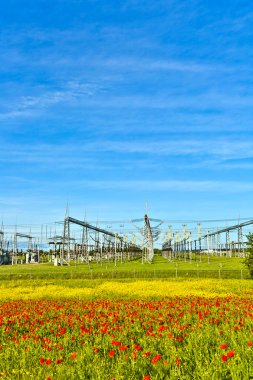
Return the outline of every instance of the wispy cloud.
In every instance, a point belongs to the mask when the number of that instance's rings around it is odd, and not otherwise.
[[[146,141],[143,139],[140,141],[123,141],[119,140],[115,141],[112,140],[108,141],[98,141],[86,144],[85,149],[92,151],[97,149],[105,151],[110,151],[120,153],[140,153],[145,154],[173,156],[182,155],[188,156],[189,155],[203,155],[220,157],[224,159],[233,158],[244,158],[253,157],[253,142],[245,140],[236,141],[220,138],[214,139],[210,138],[206,139],[205,138],[189,139],[173,139],[173,137],[169,139],[165,138],[157,141]]]
[[[189,204],[199,205],[199,201],[213,202],[207,211],[224,213],[222,207],[214,211],[214,205],[224,201],[231,213],[244,202],[244,209],[248,210],[252,189],[253,145],[252,132],[253,106],[252,85],[251,23],[253,14],[249,3],[227,6],[224,1],[218,6],[207,0],[159,0],[155,1],[129,0],[118,2],[116,7],[113,1],[56,1],[44,0],[46,6],[41,10],[36,1],[26,9],[18,3],[13,13],[11,7],[4,18],[0,43],[1,66],[0,71],[1,86],[0,107],[0,169],[2,183],[0,205],[8,215],[24,215],[27,207],[32,214],[38,201],[42,206],[41,212],[50,215],[53,203],[60,201],[63,208],[69,194],[76,204],[87,203],[100,212],[120,213],[124,206],[112,207],[114,202],[123,203],[127,213],[134,212],[138,203],[144,204],[145,193],[149,193],[158,210],[168,214],[174,206],[176,213],[185,213]],[[172,207],[166,202],[173,195]],[[47,5],[52,11],[49,18]]]
[[[127,57],[117,57],[117,59],[112,59],[101,61],[95,62],[99,65],[108,67],[114,70],[119,69],[132,70],[140,72],[144,70],[147,71],[168,71],[196,73],[204,73],[206,74],[212,72],[232,72],[235,70],[232,66],[230,67],[222,65],[218,63],[214,64],[206,64],[199,62],[189,61],[185,60],[161,59],[147,59],[140,57],[131,58]]]
[[[170,138],[166,137],[162,139],[148,139],[142,138],[135,141],[125,139],[125,141],[119,140],[79,139],[81,140],[67,143],[62,143],[57,145],[36,143],[32,145],[23,144],[23,145],[3,144],[0,154],[0,163],[38,164],[42,167],[46,167],[53,162],[58,165],[58,168],[85,168],[88,170],[99,169],[116,170],[121,168],[130,169],[135,161],[135,166],[145,167],[152,166],[156,167],[163,166],[167,167],[166,162],[162,163],[163,159],[173,158],[173,167],[182,168],[182,158],[187,157],[193,161],[184,163],[183,167],[206,167],[217,170],[223,168],[231,169],[244,166],[244,169],[250,169],[252,165],[253,151],[253,142],[247,139],[247,135],[234,141],[233,137],[229,138],[211,138],[207,136],[199,137],[195,139],[188,138],[185,139],[171,136]],[[111,157],[117,155],[116,163],[112,161]],[[10,156],[9,152],[15,152],[15,155]],[[179,162],[175,161],[178,157],[182,157]]]
[[[89,181],[75,181],[76,185],[83,187],[95,188],[100,189],[115,189],[141,191],[155,192],[158,191],[171,191],[194,192],[213,192],[211,191],[220,192],[232,193],[237,192],[251,192],[253,189],[253,182],[219,181],[198,181],[200,180],[192,181],[185,180],[177,181],[171,180],[165,181],[157,180],[134,180],[104,181],[91,180]],[[67,181],[64,183],[68,186],[72,185],[71,181],[69,182]]]
[[[66,86],[54,91],[53,90],[44,92],[40,94],[31,96],[23,96],[19,99],[12,102],[12,107],[8,104],[9,111],[7,111],[0,113],[0,120],[13,119],[11,118],[28,117],[33,116],[42,111],[54,105],[68,103],[85,98],[91,97],[100,91],[102,91],[102,86],[95,83],[80,83],[73,81],[66,83]]]
[[[167,180],[145,179],[135,180],[121,179],[117,180],[105,179],[101,180],[93,179],[78,179],[74,180],[71,178],[66,177],[64,180],[58,177],[53,183],[56,190],[63,186],[67,192],[74,187],[78,187],[79,191],[86,188],[92,189],[107,190],[112,190],[112,189],[125,191],[130,190],[136,192],[143,191],[147,192],[168,191],[194,192],[211,192],[230,193],[251,192],[253,189],[253,181],[205,180]],[[12,207],[23,206],[29,202],[29,193],[27,196],[22,187],[20,190],[21,195],[18,197],[3,197],[0,200],[0,205],[4,206],[8,206],[12,205]],[[38,190],[38,194],[45,194],[45,190],[48,188],[47,194],[52,192],[48,187],[51,183],[50,179],[46,179],[39,182],[35,179],[26,181],[21,179],[21,181],[17,180],[17,186],[20,186],[21,182],[28,182],[33,192],[36,187]],[[38,198],[34,197],[32,202],[35,204]],[[53,198],[57,199],[55,196]]]
[[[157,96],[121,95],[117,96],[106,91],[106,87],[94,83],[89,85],[80,85],[66,87],[65,89],[54,91],[47,91],[44,93],[32,96],[23,96],[19,99],[11,100],[8,105],[8,109],[6,109],[0,113],[0,120],[16,119],[35,116],[45,113],[48,108],[58,105],[62,106],[64,111],[73,106],[78,106],[81,112],[85,109],[96,109],[100,113],[109,108],[112,110],[142,110],[173,111],[178,113],[190,111],[201,114],[209,110],[215,114],[221,112],[229,112],[233,107],[233,112],[237,110],[241,112],[251,110],[253,102],[253,97],[245,96],[230,96],[227,94],[208,94],[196,95],[192,97],[172,95],[174,96],[162,95]],[[230,124],[235,122],[230,119],[228,113],[227,118],[223,115],[220,121],[217,114],[214,128],[221,129],[221,120],[224,123],[229,123],[229,127],[224,129],[230,128]],[[210,129],[210,126],[201,126],[194,124],[194,127],[190,125],[189,129],[193,130],[206,129]],[[231,127],[236,130],[240,129],[251,129],[247,121],[241,128],[237,125]],[[186,123],[184,129],[189,128]],[[178,123],[176,117],[174,122]]]

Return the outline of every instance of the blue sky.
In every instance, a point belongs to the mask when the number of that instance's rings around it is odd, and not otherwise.
[[[253,78],[253,7],[251,1],[169,0],[114,0],[31,0],[0,0],[0,22],[1,28],[0,51],[1,58],[0,73],[1,86],[0,101],[0,174],[1,178],[0,213],[5,223],[37,223],[62,220],[67,201],[73,217],[82,218],[86,209],[87,219],[124,220],[142,217],[147,201],[151,217],[166,219],[221,219],[253,216],[252,196],[253,188]]]

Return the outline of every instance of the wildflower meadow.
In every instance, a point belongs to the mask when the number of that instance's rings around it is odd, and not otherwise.
[[[20,295],[23,291],[24,299],[1,300],[0,309],[0,378],[11,379],[35,379],[52,380],[77,379],[116,380],[200,379],[253,379],[253,294],[250,281],[245,281],[246,286],[233,285],[238,291],[230,294],[219,296],[213,292],[207,293],[207,287],[215,289],[215,281],[219,287],[218,280],[210,280],[206,287],[204,282],[172,281],[168,284],[160,281],[161,295],[149,296],[144,294],[145,282],[125,283],[110,283],[112,293],[100,293],[92,298],[82,297],[78,299],[72,296],[67,299],[51,294],[51,299],[43,299],[43,295],[33,299],[25,299],[25,288],[18,286]],[[181,294],[170,294],[169,287],[181,288]],[[160,286],[158,281],[146,282],[146,287]],[[133,294],[123,293],[123,288],[130,288]],[[122,289],[122,297],[117,293],[112,294],[118,289]],[[200,293],[201,286],[204,290],[203,296]],[[13,288],[14,299],[17,289]],[[138,289],[142,295],[138,297]]]

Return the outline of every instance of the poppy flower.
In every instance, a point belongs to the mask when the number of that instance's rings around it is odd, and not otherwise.
[[[121,342],[119,341],[113,341],[112,340],[111,345],[120,346],[121,344]]]
[[[123,345],[119,347],[119,350],[124,351],[128,349],[128,346]]]
[[[114,357],[115,353],[115,351],[114,350],[110,350],[109,355],[110,357]]]
[[[234,357],[235,353],[233,349],[231,352],[230,350],[227,354],[228,357],[230,358]]]
[[[154,364],[158,362],[161,358],[161,356],[159,353],[158,355],[153,358],[152,357],[151,363]]]
[[[48,359],[47,359],[45,363],[47,366],[51,365],[52,361],[52,359],[50,358]]]

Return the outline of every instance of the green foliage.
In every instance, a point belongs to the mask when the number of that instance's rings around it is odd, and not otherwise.
[[[159,249],[155,248],[154,250],[154,254],[157,255],[161,256],[162,255],[162,251]]]
[[[248,268],[250,275],[251,278],[253,278],[253,233],[249,233],[247,236],[248,241],[247,242],[247,247],[246,258],[244,262],[244,263]]]

